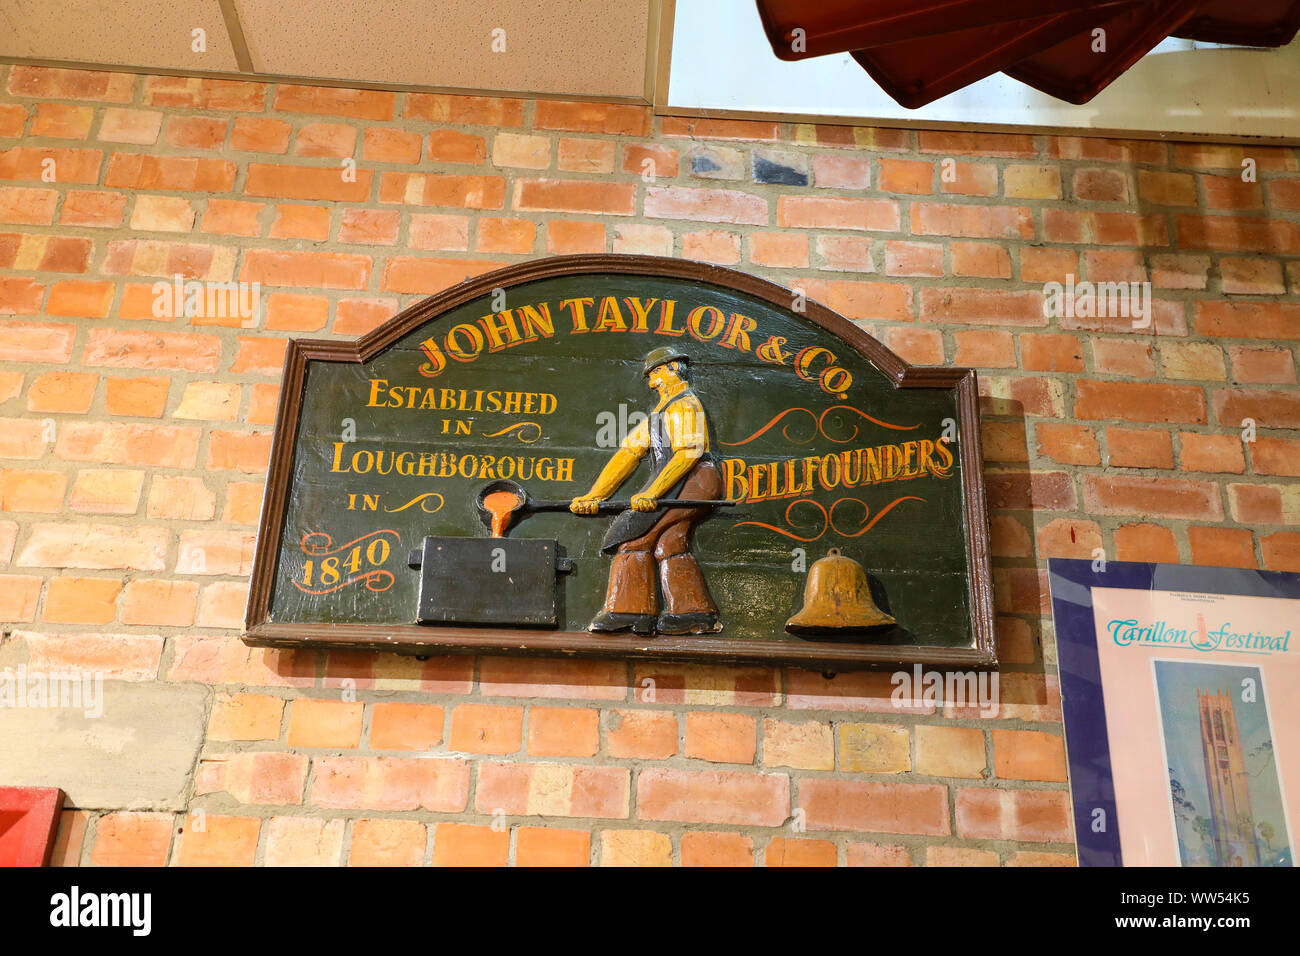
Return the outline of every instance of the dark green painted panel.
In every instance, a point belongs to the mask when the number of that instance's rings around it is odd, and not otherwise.
[[[427,535],[486,536],[473,507],[485,456],[512,461],[513,475],[535,498],[566,499],[585,493],[615,448],[596,446],[604,423],[654,408],[641,370],[645,352],[667,343],[681,348],[691,356],[691,384],[709,415],[715,461],[741,457],[748,466],[925,439],[935,441],[958,416],[953,389],[898,389],[853,349],[801,315],[738,292],[671,278],[640,276],[574,276],[542,280],[509,289],[505,308],[548,302],[556,334],[462,362],[452,360],[436,378],[421,376],[421,341],[492,313],[491,296],[465,305],[416,331],[365,365],[309,362],[271,608],[272,622],[409,624],[415,617],[418,572],[407,567],[407,555]],[[792,568],[795,547],[805,549],[809,566],[831,546],[860,561],[883,587],[900,629],[872,641],[973,648],[961,466],[954,443],[947,477],[929,476],[802,494],[826,510],[842,498],[829,525],[816,505],[784,498],[719,509],[696,530],[694,547],[724,621],[726,638],[801,640],[784,633],[783,623],[802,603],[806,575]],[[635,330],[572,333],[571,312],[558,307],[565,298],[608,296],[675,300],[676,327],[699,305],[753,318],[749,350]],[[534,513],[511,528],[510,537],[555,538],[577,565],[563,580],[565,630],[582,630],[602,604],[610,560],[598,548],[612,516],[581,517],[565,513]],[[761,361],[753,351],[772,336],[783,337],[789,353],[817,345],[831,350],[853,379],[842,399],[797,376],[790,366]],[[356,473],[350,462],[380,454],[476,457],[473,477]],[[471,411],[367,406],[376,378],[392,387],[436,389],[434,399],[467,397]],[[489,410],[491,393],[520,392],[554,396],[555,411],[511,414]],[[885,428],[848,409],[830,413],[820,434],[813,418],[840,404],[908,430]],[[626,498],[641,487],[649,470],[646,461],[613,497]],[[302,543],[322,543],[326,534],[336,554],[306,554]],[[850,537],[855,529],[901,498],[865,535]],[[739,445],[786,409],[796,409],[759,437]],[[321,580],[330,557],[338,559],[338,579]],[[485,592],[498,586],[491,574],[483,574]],[[313,594],[303,589],[310,560]],[[491,598],[509,603],[508,587]]]

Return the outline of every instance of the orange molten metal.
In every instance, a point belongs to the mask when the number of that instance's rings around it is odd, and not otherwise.
[[[523,505],[523,499],[515,493],[508,491],[496,491],[485,496],[482,503],[483,508],[492,515],[491,528],[492,536],[497,537],[503,536],[509,524],[513,512]]]

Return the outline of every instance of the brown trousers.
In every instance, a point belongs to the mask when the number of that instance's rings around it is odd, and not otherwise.
[[[646,534],[621,544],[612,559],[604,610],[612,613],[656,616],[658,612],[655,578],[656,563],[665,612],[672,614],[717,613],[703,574],[690,550],[693,527],[711,512],[708,507],[666,509]],[[678,496],[683,498],[716,499],[722,495],[721,475],[710,460],[695,466],[685,481]]]

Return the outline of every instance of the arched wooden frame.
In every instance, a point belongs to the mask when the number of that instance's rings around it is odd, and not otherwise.
[[[244,640],[250,646],[394,651],[407,654],[466,653],[695,661],[711,663],[786,664],[831,672],[899,664],[984,668],[997,666],[987,515],[983,476],[976,373],[971,368],[912,366],[838,313],[809,299],[802,315],[857,351],[899,388],[956,389],[962,488],[967,526],[968,586],[975,646],[969,648],[728,638],[724,635],[639,637],[575,631],[435,627],[413,624],[339,624],[270,622],[270,608],[308,361],[365,363],[412,331],[464,304],[494,291],[554,277],[593,274],[641,275],[686,280],[743,293],[788,310],[792,291],[764,279],[718,266],[661,257],[605,254],[554,257],[518,264],[473,278],[421,301],[355,341],[293,339],[288,344],[246,614]]]

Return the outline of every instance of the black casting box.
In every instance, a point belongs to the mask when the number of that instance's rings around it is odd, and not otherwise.
[[[573,562],[559,555],[558,541],[551,539],[476,538],[448,536],[426,536],[421,547],[410,554],[410,565],[420,569],[416,623],[558,627],[560,602],[558,574],[572,570]]]

